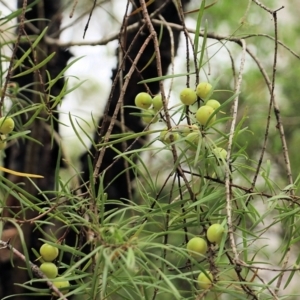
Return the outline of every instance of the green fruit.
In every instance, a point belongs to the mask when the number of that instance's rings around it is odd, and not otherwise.
[[[153,97],[152,102],[153,108],[155,111],[159,111],[163,106],[163,103],[161,95],[155,95],[157,96]]]
[[[206,82],[203,82],[199,83],[196,89],[196,92],[197,96],[201,98],[201,99],[205,99],[210,93],[212,89],[212,85]]]
[[[187,244],[187,249],[190,255],[195,258],[199,258],[200,255],[204,256],[207,250],[207,243],[203,238],[197,237],[193,237]]]
[[[145,123],[149,124],[150,123],[156,123],[158,120],[158,116],[156,111],[152,109],[147,109],[149,110],[144,110],[142,113],[142,119]]]
[[[212,151],[214,155],[217,159],[221,159],[225,160],[227,156],[227,151],[224,149],[220,147],[216,147],[218,148],[214,148]]]
[[[149,94],[145,92],[140,92],[142,93],[137,94],[135,98],[135,105],[140,108],[147,109],[152,105],[152,98]]]
[[[204,104],[211,107],[215,110],[219,108],[221,105],[219,102],[219,101],[211,99],[209,100]]]
[[[167,129],[162,131],[161,130],[160,137],[160,141],[165,142],[163,143],[170,144],[173,140],[173,142],[179,139],[179,134],[177,132],[169,131]]]
[[[193,89],[189,88],[186,88],[182,90],[180,94],[180,99],[182,103],[186,105],[190,105],[194,103],[197,99],[197,97],[196,93]]]
[[[222,225],[218,224],[213,224],[208,228],[207,233],[207,238],[211,243],[215,243],[220,244],[222,237],[224,233],[224,227]]]
[[[1,117],[0,120],[0,132],[4,134],[8,134],[12,132],[15,126],[14,120],[12,118],[8,117]]]
[[[179,133],[183,136],[187,136],[190,133],[199,131],[199,127],[196,125],[178,125],[177,130],[178,128]]]
[[[0,135],[0,150],[1,150],[5,149],[7,145],[6,136],[4,135]]]
[[[47,262],[50,262],[57,258],[58,254],[59,253],[58,248],[55,247],[46,243],[42,245],[40,249],[40,253],[42,257],[43,260]]]
[[[67,294],[69,290],[70,289],[67,289],[70,285],[69,281],[62,277],[57,277],[57,279],[56,280],[52,282],[55,287],[57,287],[62,294]],[[56,296],[58,296],[55,292],[51,293]]]
[[[206,271],[207,275],[205,273],[201,272],[198,277],[198,283],[199,287],[203,289],[207,289],[211,288],[211,287],[213,283],[213,276],[210,271]]]
[[[208,121],[209,119],[214,112],[214,110],[212,107],[205,105],[199,108],[196,113],[196,118],[199,123],[204,126],[207,125],[208,125],[214,122],[216,118],[216,115],[214,115],[210,120],[208,124]]]
[[[191,150],[196,151],[200,142],[202,141],[202,136],[199,130],[190,133],[186,136],[185,141],[188,143],[190,151]]]
[[[45,262],[41,264],[40,269],[44,274],[47,277],[51,279],[55,278],[58,274],[58,269],[56,265],[54,263],[50,262]]]

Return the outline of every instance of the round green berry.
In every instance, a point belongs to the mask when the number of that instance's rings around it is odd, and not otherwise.
[[[166,130],[161,131],[160,136],[160,141],[161,141],[166,144],[171,144],[169,143],[174,142],[179,139],[179,135],[178,133],[171,130],[170,130],[164,129]]]
[[[152,98],[149,94],[145,92],[140,92],[142,93],[137,94],[135,98],[135,105],[140,108],[147,109],[152,105]]]
[[[10,117],[1,117],[0,120],[0,132],[3,134],[8,134],[12,132],[15,126],[14,120]]]
[[[212,99],[209,100],[204,104],[211,107],[215,110],[219,108],[221,105],[219,101]]]
[[[227,151],[224,149],[220,147],[217,147],[212,150],[212,151],[214,155],[217,159],[221,159],[225,160],[227,156]]]
[[[212,89],[212,85],[206,82],[202,82],[197,85],[196,92],[197,96],[201,98],[201,99],[205,99],[210,93]]]
[[[156,123],[158,120],[158,115],[156,111],[152,109],[147,109],[149,110],[144,110],[142,113],[142,119],[145,123],[149,124],[152,123]]]
[[[55,278],[58,274],[58,269],[56,265],[54,263],[50,262],[45,262],[41,264],[40,269],[46,277],[51,278],[49,279]]]
[[[191,238],[187,244],[187,249],[190,255],[195,258],[199,258],[201,256],[205,255],[207,251],[207,243],[203,238],[197,237],[193,237],[192,240]]]
[[[155,111],[159,111],[163,106],[162,96],[160,95],[155,95],[157,96],[153,97],[152,102],[153,108]]]
[[[40,249],[40,253],[42,257],[43,260],[47,262],[50,262],[57,258],[57,257],[59,253],[58,248],[55,247],[46,243],[42,245]]]
[[[207,239],[210,241],[208,242],[220,244],[221,241],[224,233],[224,227],[220,224],[216,224],[218,223],[214,224],[213,224],[208,228],[207,233]]]
[[[199,131],[199,127],[196,125],[180,124],[177,128],[179,132],[182,136],[186,136],[190,133]]]
[[[204,126],[205,126],[209,125],[215,121],[216,117],[216,115],[215,114],[212,118],[211,116],[214,112],[214,109],[211,107],[206,105],[202,105],[197,111],[196,114],[196,118],[199,123]],[[209,118],[210,120],[208,124],[208,122]]]
[[[197,99],[197,97],[196,93],[193,89],[189,88],[185,88],[181,91],[180,95],[180,99],[182,103],[186,105],[190,105],[194,103]]]
[[[203,272],[200,273],[198,277],[198,284],[201,289],[207,289],[211,288],[211,287],[213,283],[213,276],[210,271],[206,271],[206,274]]]
[[[67,280],[63,277],[57,277],[53,283],[54,286],[57,287],[62,294],[67,294],[69,290],[70,289],[67,289],[70,285],[69,281]],[[55,292],[51,293],[56,296],[58,296]]]
[[[185,138],[186,143],[189,145],[189,150],[196,151],[198,147],[199,143],[201,143],[202,139],[202,136],[199,130],[198,131],[194,131],[188,134]]]

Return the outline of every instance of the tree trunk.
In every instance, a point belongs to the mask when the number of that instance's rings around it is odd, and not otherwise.
[[[145,127],[140,117],[130,114],[138,111],[132,108],[125,108],[123,121],[121,115],[121,110],[119,111],[116,122],[112,121],[112,117],[116,108],[123,86],[124,78],[128,73],[134,60],[142,48],[149,35],[149,31],[146,25],[142,31],[139,30],[143,24],[143,16],[140,7],[139,0],[134,0],[135,6],[124,24],[123,33],[121,36],[120,44],[122,45],[116,53],[118,60],[118,64],[114,70],[112,75],[113,85],[111,94],[104,115],[99,122],[99,131],[95,133],[94,139],[97,144],[105,134],[111,122],[115,123],[111,134],[118,134],[122,132],[122,124],[126,131],[141,132]],[[106,206],[106,211],[117,207],[116,201],[128,199],[132,200],[133,188],[132,190],[131,183],[135,176],[132,170],[125,171],[128,167],[124,159],[119,159],[115,162],[116,151],[108,147],[100,164],[99,175],[104,177],[103,181],[105,191],[109,200]],[[136,95],[141,92],[149,92],[153,95],[159,93],[159,81],[153,82],[146,85],[137,83],[144,79],[154,78],[158,76],[156,61],[155,57],[151,60],[155,52],[153,40],[145,48],[129,81],[128,87],[125,92],[122,106],[134,106],[134,100]],[[181,19],[177,9],[173,1],[156,0],[148,6],[149,15],[157,10],[166,22],[181,24]],[[172,45],[169,32],[166,27],[163,27],[163,34],[160,45],[161,65],[162,74],[166,75],[169,66],[171,62],[171,49]],[[88,160],[94,161],[94,165],[97,163],[101,149],[96,152],[93,146],[90,151],[94,156],[89,158],[89,152],[85,153],[81,158],[83,169],[83,178],[85,182],[89,181],[91,175],[89,171]],[[141,138],[137,141],[130,140],[125,143],[114,144],[118,151],[123,152],[125,148],[131,144],[131,150],[141,148],[146,139]],[[174,52],[176,53],[179,43],[180,31],[176,30],[172,30]],[[140,26],[130,31],[126,32],[126,27],[140,21]],[[153,24],[158,37],[162,29],[159,25]],[[184,7],[190,0],[185,0],[181,3]],[[122,54],[121,56],[124,61],[120,61],[120,50]],[[95,178],[96,184],[100,179]],[[113,162],[113,166],[109,167]],[[105,169],[105,176],[103,172]]]
[[[52,130],[58,132],[58,115],[54,106],[53,111],[47,113],[42,111],[39,115],[40,119],[35,119],[31,125],[25,128],[23,125],[31,118],[32,114],[23,115],[16,119],[18,125],[17,130],[31,130],[30,137],[40,143],[27,139],[16,139],[6,151],[4,162],[5,167],[20,172],[43,175],[44,179],[32,179],[41,191],[49,191],[54,190],[56,164],[58,159],[59,145],[53,138]],[[20,87],[11,113],[16,112],[20,106],[28,107],[36,103],[41,103],[41,99],[45,102],[50,101],[45,90],[45,85],[48,81],[46,69],[53,80],[66,65],[70,56],[69,52],[47,44],[42,40],[32,55],[16,70],[15,74],[22,72],[32,66],[29,59],[37,64],[43,60],[52,53],[56,52],[54,58],[38,71],[12,80]],[[60,27],[61,18],[60,9],[60,1],[45,0],[37,3],[25,15],[27,20],[36,20],[25,26],[24,30],[27,35],[40,33],[48,25],[48,35],[57,33]],[[13,267],[10,261],[10,257],[5,257],[1,252],[0,269],[6,272],[0,272],[0,298],[24,292],[23,288],[15,284],[21,284],[29,279],[27,271],[19,268],[19,266],[24,267],[24,263],[15,257]],[[33,234],[34,223],[27,222],[20,227],[27,247],[31,255],[31,248],[39,249],[41,244],[38,240],[40,234],[37,229]],[[13,223],[6,221],[4,225],[4,229],[1,239],[5,241],[11,240],[11,244],[23,253],[19,232]],[[6,199],[6,206],[2,212],[2,219],[15,218],[22,206],[11,192]],[[14,175],[6,174],[8,180],[16,184],[24,184],[22,189],[42,200],[44,199],[33,184],[29,180]],[[31,47],[30,43],[20,43],[15,58],[19,58]],[[60,92],[64,83],[61,78],[51,89],[51,95],[57,96]],[[36,211],[27,209],[25,213],[17,218],[29,220],[37,215]],[[31,299],[32,297],[15,296],[14,299]],[[23,8],[23,0],[18,0],[18,8]],[[52,123],[52,129],[50,120],[48,113],[51,113]],[[28,5],[34,2],[30,0]],[[52,196],[48,194],[49,199]],[[35,257],[30,256],[33,260]]]

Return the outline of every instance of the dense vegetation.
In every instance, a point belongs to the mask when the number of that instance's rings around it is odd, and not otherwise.
[[[296,1],[290,1],[283,7],[273,1],[244,0],[238,1],[172,1],[159,0],[111,1],[88,1],[84,4],[70,1],[18,1],[17,7],[1,17],[1,56],[0,145],[3,165],[0,183],[2,194],[0,202],[0,299],[101,299],[298,299],[299,243],[299,210],[298,105],[299,87],[296,83],[300,58],[297,49],[298,18],[299,10]],[[80,63],[94,62],[89,58],[76,55],[79,46],[111,49],[112,42],[117,49],[114,54],[116,63],[112,71],[110,92],[104,100],[103,91],[81,76]],[[65,41],[61,36],[70,29],[86,38],[90,32],[108,31],[99,41]],[[64,100],[81,96],[78,106],[65,107]],[[103,70],[93,67],[91,76],[98,77]],[[71,141],[64,138],[66,132],[75,136]],[[93,108],[86,102],[89,97],[93,97]],[[69,14],[75,21],[66,25]],[[89,117],[79,112],[85,108]]]

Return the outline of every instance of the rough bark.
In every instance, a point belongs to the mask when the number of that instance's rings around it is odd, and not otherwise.
[[[25,128],[21,127],[32,116],[29,114],[18,119],[18,125],[17,130],[31,130],[30,137],[40,142],[41,144],[24,139],[19,139],[8,148],[4,160],[5,167],[17,171],[28,173],[44,175],[43,179],[34,180],[39,189],[43,191],[48,191],[54,189],[56,163],[58,158],[59,145],[55,141],[52,145],[52,137],[50,119],[48,121],[36,119],[29,127]],[[36,63],[40,62],[51,53],[56,52],[54,58],[45,66],[37,72],[14,79],[13,82],[18,83],[20,92],[17,96],[16,103],[19,103],[15,107],[19,109],[18,105],[27,106],[41,101],[41,97],[45,102],[47,95],[44,84],[48,81],[46,73],[46,69],[52,78],[56,77],[66,65],[70,56],[69,52],[54,46],[49,46],[42,40],[35,51],[36,57]],[[36,20],[29,23],[35,27],[24,26],[25,31],[27,35],[36,34],[47,26],[49,26],[47,34],[55,34],[59,29],[61,20],[60,7],[60,1],[45,0],[39,2],[26,12],[25,16],[26,20]],[[20,269],[19,266],[25,266],[18,258],[14,258],[13,264],[1,254],[0,265],[0,299],[6,296],[23,293],[24,289],[15,284],[20,283],[22,284],[29,279],[28,272]],[[4,230],[1,237],[2,240],[6,241],[11,237],[11,243],[19,250],[23,252],[18,232],[11,222],[4,222],[9,218],[14,218],[20,209],[15,207],[20,205],[19,201],[11,195],[7,195],[6,206],[1,215],[4,225]],[[40,245],[38,238],[41,237],[37,229],[32,235],[34,224],[26,223],[21,226],[25,242],[30,253],[31,247],[38,249]],[[24,183],[23,189],[35,196],[42,198],[38,193],[37,189],[27,180],[21,177],[6,174],[7,179],[17,184]],[[56,96],[59,94],[63,85],[63,78],[57,82],[51,90],[51,95]],[[20,58],[26,50],[30,47],[30,43],[21,43],[16,54],[16,58]],[[52,111],[52,125],[54,130],[58,133],[58,112]],[[15,73],[21,72],[32,66],[27,58],[24,63]],[[22,214],[23,218],[30,219],[38,214],[33,210],[26,210],[25,216]],[[15,296],[14,299],[26,300],[33,298],[29,296]],[[18,7],[23,8],[23,0],[18,0]],[[38,117],[47,118],[48,116],[44,111]],[[30,59],[34,62],[34,58],[31,54]],[[30,0],[28,5],[34,2]]]
[[[99,121],[99,131],[95,134],[94,138],[97,143],[106,132],[110,123],[119,98],[122,86],[119,80],[120,72],[119,74],[120,67],[123,67],[123,76],[128,74],[133,61],[141,49],[149,35],[149,31],[146,27],[139,33],[140,25],[137,29],[128,32],[121,39],[121,44],[124,46],[118,50],[122,52],[125,61],[123,65],[119,59],[116,67],[113,71],[112,80],[116,83],[113,88],[106,113]],[[107,148],[100,169],[100,177],[105,169],[104,183],[104,187],[109,199],[105,208],[109,210],[116,207],[116,201],[110,203],[110,200],[119,200],[130,199],[133,191],[129,184],[124,171],[127,167],[123,159],[119,159],[112,167],[108,168],[114,161],[116,153],[113,149]],[[153,96],[159,92],[159,85],[158,81],[150,83],[146,86],[137,82],[146,79],[153,78],[158,76],[157,67],[155,58],[148,64],[155,51],[153,41],[151,41],[145,49],[130,80],[129,84],[124,97],[123,106],[129,105],[134,106],[134,99],[137,94],[141,92],[150,92]],[[173,1],[157,0],[147,7],[150,14],[157,10],[163,17],[165,21],[177,24],[181,23],[178,11]],[[163,36],[160,44],[161,66],[162,73],[165,75],[171,62],[171,41],[169,33],[166,27],[163,28]],[[131,108],[124,108],[124,123],[126,129],[135,132],[141,132],[145,126],[142,122],[140,117],[134,116],[130,113],[138,111]],[[135,6],[133,9],[134,14],[130,14],[125,26],[139,22],[142,26],[143,17],[142,12],[136,10],[140,5],[139,0],[134,0]],[[85,153],[81,158],[83,169],[83,178],[86,183],[90,178],[88,163],[87,163],[89,154]],[[122,123],[121,114],[119,113],[115,124],[113,128],[112,134],[122,133],[121,126],[118,124]],[[175,54],[178,48],[180,33],[178,30],[173,30],[174,48]],[[89,159],[96,163],[100,152],[91,147],[90,151],[95,155]],[[137,149],[142,147],[143,143],[142,137],[139,141],[135,142],[131,149]],[[114,145],[119,151],[123,152],[125,146],[121,144]],[[154,25],[158,37],[161,29],[159,25]],[[130,182],[134,179],[134,173],[129,169]],[[184,0],[181,4],[186,5],[190,0]],[[128,141],[126,145],[131,145],[132,141]],[[116,52],[117,58],[119,58],[119,52]]]

